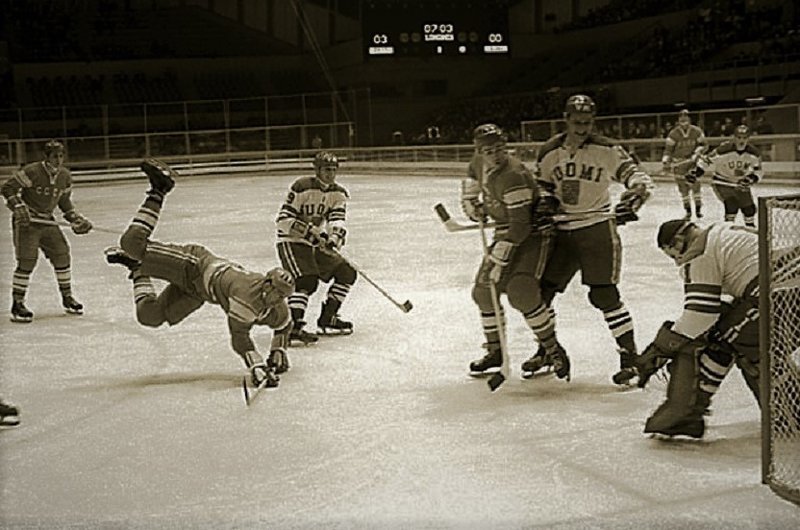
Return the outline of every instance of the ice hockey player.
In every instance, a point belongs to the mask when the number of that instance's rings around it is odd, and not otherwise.
[[[664,172],[672,174],[677,185],[686,214],[686,219],[692,219],[692,200],[694,204],[696,218],[702,218],[702,196],[700,183],[696,180],[690,184],[686,179],[686,175],[696,164],[699,158],[707,148],[705,136],[701,128],[691,123],[691,119],[688,110],[684,109],[678,114],[677,123],[667,134],[662,160]]]
[[[282,264],[295,278],[296,290],[289,298],[289,305],[294,323],[290,336],[291,340],[306,344],[318,341],[317,336],[305,330],[305,315],[310,296],[315,292],[320,281],[325,282],[333,281],[328,290],[317,320],[318,330],[324,334],[351,334],[354,324],[339,317],[339,311],[357,277],[356,270],[337,252],[346,242],[346,207],[349,196],[347,190],[335,181],[339,162],[338,158],[330,152],[323,151],[316,154],[313,161],[314,176],[301,177],[292,183],[286,199],[280,209],[276,220],[277,230],[277,252]]]
[[[695,167],[687,176],[687,181],[695,181],[705,173],[712,173],[712,187],[716,195],[723,203],[725,211],[725,222],[735,222],[738,211],[742,211],[746,226],[755,227],[756,207],[750,187],[764,177],[761,158],[759,150],[749,143],[750,131],[746,125],[740,125],[735,129],[732,141],[725,141],[706,157],[701,157]]]
[[[552,362],[557,377],[568,379],[570,374],[569,358],[557,339],[553,315],[542,301],[539,283],[551,246],[552,216],[556,208],[552,200],[539,200],[538,191],[532,175],[521,161],[506,151],[506,136],[496,124],[479,125],[474,131],[475,156],[468,167],[468,176],[462,183],[461,204],[466,216],[475,221],[490,219],[497,223],[489,253],[478,270],[472,290],[472,297],[479,309],[487,350],[484,357],[469,364],[472,373],[482,373],[502,366],[502,356],[497,320],[505,324],[504,314],[496,315],[489,282],[494,283],[498,295],[505,293],[511,306],[520,312]]]
[[[16,268],[13,274],[11,320],[20,323],[30,323],[35,314],[24,304],[31,277],[37,262],[40,249],[53,266],[64,309],[67,313],[79,315],[83,313],[83,305],[74,298],[72,291],[70,247],[60,227],[55,224],[53,213],[56,206],[62,211],[64,219],[69,222],[74,233],[80,235],[88,233],[92,228],[92,223],[76,211],[72,201],[72,179],[70,171],[64,166],[65,148],[61,141],[51,140],[44,145],[44,160],[25,165],[0,186],[0,191],[13,215],[13,239],[16,257]]]
[[[130,268],[137,321],[144,326],[158,327],[165,323],[176,325],[206,303],[219,305],[226,314],[233,350],[240,356],[251,373],[253,385],[277,386],[279,379],[277,375],[287,370],[289,366],[286,350],[291,320],[286,298],[294,289],[293,279],[287,271],[276,267],[265,273],[250,272],[235,262],[215,255],[202,245],[163,243],[151,239],[166,196],[173,188],[176,172],[160,160],[148,159],[140,165],[151,183],[144,201],[120,239],[120,246],[106,249],[106,259],[111,264],[120,264]],[[250,329],[256,325],[266,325],[274,330],[269,356],[265,359],[259,354],[250,336]],[[158,295],[155,290],[152,278],[164,280],[169,283]]]
[[[752,229],[718,222],[702,229],[690,221],[679,219],[665,222],[658,228],[657,243],[659,248],[679,266],[684,285],[684,309],[676,321],[664,322],[654,341],[638,359],[640,373],[639,386],[644,387],[651,376],[667,361],[670,374],[666,400],[647,420],[644,432],[702,438],[705,428],[704,413],[709,406],[711,399],[732,366],[736,363],[758,402],[759,389],[758,236]],[[733,302],[722,301],[732,297]]]
[[[19,414],[18,408],[4,402],[0,399],[0,426],[15,426],[20,423]]]
[[[588,297],[591,304],[600,310],[618,346],[620,370],[611,377],[615,384],[628,384],[636,375],[635,359],[637,354],[633,322],[617,288],[621,267],[622,245],[616,226],[639,219],[637,212],[650,195],[652,183],[650,178],[621,146],[592,132],[596,109],[594,101],[586,95],[572,95],[565,104],[566,132],[555,135],[540,148],[537,166],[537,182],[542,190],[542,200],[556,204],[561,212],[573,216],[577,220],[556,224],[554,249],[543,275],[541,284],[544,299],[551,308],[555,294],[564,291],[575,274],[580,270],[583,283],[589,287]],[[551,360],[541,348],[526,367],[534,372],[550,365]],[[612,182],[620,183],[626,187],[612,213],[609,189]]]

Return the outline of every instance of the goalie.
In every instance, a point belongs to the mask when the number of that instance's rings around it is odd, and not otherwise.
[[[167,194],[174,186],[174,171],[162,162],[148,158],[141,165],[151,185],[142,204],[120,240],[120,247],[106,249],[106,258],[109,264],[120,264],[130,268],[137,319],[143,326],[158,327],[165,323],[176,325],[206,303],[220,305],[226,314],[233,349],[242,359],[251,374],[253,386],[278,386],[278,375],[289,368],[286,352],[291,320],[286,298],[294,289],[293,279],[287,271],[277,267],[264,274],[250,271],[231,261],[217,256],[201,245],[162,243],[151,239]],[[250,336],[250,329],[256,325],[265,325],[275,330],[272,340],[270,354],[266,359],[260,356]],[[156,292],[151,278],[156,278],[170,282],[159,295]]]
[[[734,364],[739,367],[748,386],[759,401],[758,237],[753,230],[724,223],[715,224],[703,229],[686,219],[667,221],[660,226],[656,244],[680,267],[684,285],[684,310],[676,322],[664,322],[654,341],[637,361],[640,374],[639,386],[644,387],[651,376],[665,363],[671,375],[667,390],[667,399],[647,420],[644,432],[668,435],[684,435],[697,438],[703,437],[705,428],[704,415],[721,383]]]

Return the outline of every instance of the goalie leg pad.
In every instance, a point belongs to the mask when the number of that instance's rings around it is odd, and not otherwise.
[[[667,390],[667,398],[647,420],[644,431],[646,433],[656,433],[668,435],[683,434],[691,434],[680,431],[683,426],[688,425],[696,426],[698,421],[703,422],[702,413],[697,410],[697,403],[699,391],[697,362],[695,355],[681,352],[669,363],[670,378]]]

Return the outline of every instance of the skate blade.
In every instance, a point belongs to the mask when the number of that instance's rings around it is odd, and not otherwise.
[[[80,310],[71,309],[67,308],[63,308],[66,314],[75,315],[83,315],[84,311],[82,309]]]
[[[20,421],[19,417],[15,416],[7,416],[0,418],[0,427],[14,427],[19,425]]]
[[[307,346],[318,343],[318,338],[315,338],[311,340],[291,339],[289,341],[290,346]]]
[[[680,444],[682,443],[697,444],[707,443],[707,440],[704,439],[702,435],[698,436],[695,436],[691,434],[675,434],[653,433],[649,433],[649,438],[660,442]]]
[[[523,371],[521,375],[522,379],[528,380],[532,379],[541,378],[548,376],[555,375],[555,372],[551,369],[546,370],[540,370],[532,372],[527,372]]]
[[[9,321],[16,323],[31,323],[33,319],[32,317],[23,317],[11,316]]]
[[[325,336],[342,336],[351,335],[353,332],[353,330],[327,330],[323,328],[319,328],[316,335],[320,337]]]
[[[491,369],[486,371],[480,372],[471,371],[467,373],[471,377],[475,379],[486,379],[492,377],[496,374],[500,374],[500,368],[496,369]]]

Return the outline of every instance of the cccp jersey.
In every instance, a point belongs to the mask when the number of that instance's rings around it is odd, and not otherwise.
[[[743,151],[738,151],[734,142],[726,141],[708,155],[699,160],[698,164],[704,171],[713,173],[712,180],[719,180],[731,183],[736,183],[743,177],[749,175],[755,175],[759,181],[763,176],[763,170],[759,150],[748,143]]]
[[[575,214],[586,214],[586,219],[559,224],[557,229],[570,230],[585,227],[608,220],[603,214],[611,211],[611,201],[609,189],[611,181],[622,183],[627,189],[639,184],[651,187],[651,178],[642,171],[630,155],[621,146],[616,144],[611,139],[591,134],[572,154],[565,144],[567,133],[562,133],[555,136],[543,145],[538,156],[537,173],[537,181],[541,186],[543,194],[551,194],[560,199],[561,208],[564,213]]]
[[[52,215],[56,205],[65,213],[74,210],[71,200],[72,181],[70,171],[63,167],[51,171],[44,161],[26,165],[18,171],[0,187],[0,192],[7,200],[17,194],[27,206],[32,216],[44,219],[52,219]]]
[[[347,190],[336,182],[326,187],[317,177],[303,177],[293,182],[288,195],[280,210],[276,221],[278,241],[311,244],[304,238],[291,231],[296,220],[313,226],[322,227],[325,223],[329,232],[334,228],[345,229],[346,211],[346,203],[349,197]]]
[[[727,223],[716,223],[705,229],[686,251],[688,260],[681,267],[680,272],[684,282],[684,311],[673,327],[674,331],[693,338],[706,331],[718,318],[722,310],[722,296],[726,295],[735,298],[740,298],[745,295],[748,284],[758,276],[758,237],[756,231],[752,229]]]
[[[665,141],[665,148],[664,155],[669,157],[675,161],[689,160],[699,147],[704,147],[706,140],[703,132],[698,126],[690,124],[686,129],[679,125],[672,128],[669,132]]]

